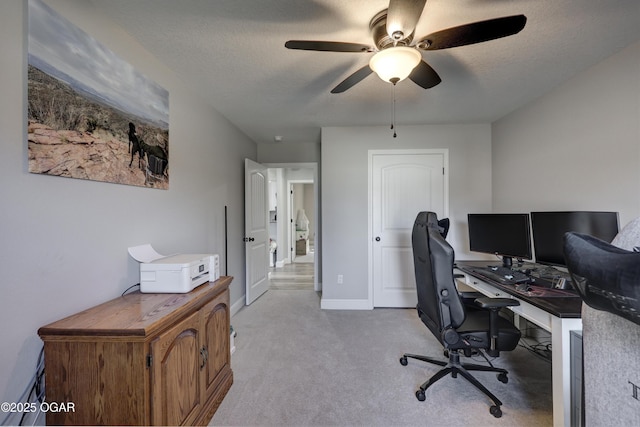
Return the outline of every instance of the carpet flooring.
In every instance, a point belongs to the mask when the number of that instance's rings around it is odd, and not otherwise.
[[[444,358],[441,346],[420,321],[414,309],[376,309],[369,311],[321,310],[319,295],[312,290],[282,290],[272,289],[231,318],[231,322],[237,334],[231,363],[234,374],[234,383],[209,425],[331,426],[547,426],[552,424],[551,365],[522,347],[503,354],[493,363],[510,371],[507,385],[498,381],[495,374],[482,372],[474,375],[503,401],[503,416],[497,420],[489,412],[490,401],[463,378],[445,377],[426,391],[426,402],[417,401],[414,393],[418,386],[435,373],[440,367],[413,360],[405,367],[398,362],[404,352]]]

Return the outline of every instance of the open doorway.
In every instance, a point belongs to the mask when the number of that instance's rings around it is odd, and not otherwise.
[[[290,217],[294,220],[290,222],[291,226],[290,238],[291,256],[293,263],[314,263],[315,259],[315,229],[316,222],[314,216],[314,182],[296,180],[294,181],[289,181],[289,195]]]
[[[320,245],[318,215],[319,207],[318,198],[319,194],[318,190],[317,163],[297,163],[295,164],[267,164],[269,180],[269,214],[270,254],[269,267],[270,289],[305,289],[321,291],[321,281],[319,275],[319,249]]]

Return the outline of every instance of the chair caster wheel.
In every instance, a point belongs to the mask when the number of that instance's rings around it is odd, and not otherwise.
[[[425,401],[426,399],[425,393],[422,389],[418,389],[415,394],[417,399],[420,401]]]
[[[501,382],[505,384],[509,383],[508,382],[508,378],[506,373],[501,373],[497,375],[497,379]]]
[[[490,407],[490,412],[495,418],[499,418],[502,416],[502,412],[499,406],[498,406],[495,405]]]
[[[406,356],[402,356],[399,361],[402,366],[407,366],[408,363],[407,358]]]

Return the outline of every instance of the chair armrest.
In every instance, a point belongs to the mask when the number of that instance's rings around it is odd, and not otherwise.
[[[476,298],[474,302],[484,309],[497,309],[505,307],[514,306],[518,306],[521,304],[518,300],[510,298],[497,298],[484,297],[480,298]]]
[[[493,357],[497,357],[500,353],[497,349],[498,331],[498,313],[501,308],[512,306],[519,306],[520,302],[517,300],[509,298],[496,298],[485,297],[481,298],[477,298],[474,302],[482,308],[490,311],[490,327],[489,331],[490,341],[490,347],[487,351],[487,354]]]
[[[484,294],[474,291],[461,291],[463,292],[459,292],[460,297],[464,299],[463,300],[472,302],[471,301],[475,302],[476,299],[485,297],[484,296]]]

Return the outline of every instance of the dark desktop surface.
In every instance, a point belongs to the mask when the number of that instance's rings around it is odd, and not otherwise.
[[[582,301],[578,294],[570,290],[553,289],[551,281],[541,278],[535,277],[535,272],[532,273],[533,281],[524,286],[519,286],[515,284],[506,284],[482,275],[478,271],[492,265],[496,265],[495,262],[485,260],[483,261],[456,261],[456,267],[460,270],[509,294],[514,296],[519,299],[539,308],[552,315],[563,318],[581,318],[581,313]]]

